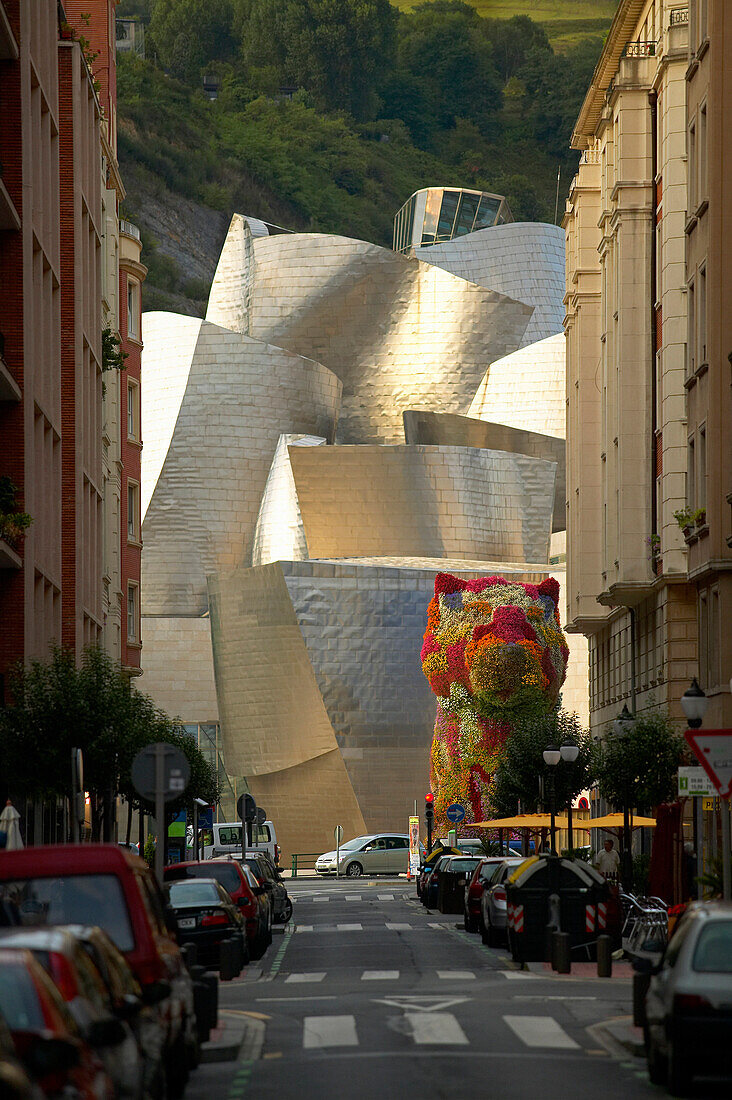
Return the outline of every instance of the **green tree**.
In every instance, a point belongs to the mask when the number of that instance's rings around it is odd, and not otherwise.
[[[332,110],[349,112],[358,120],[373,118],[378,105],[378,87],[383,74],[391,69],[397,13],[386,0],[237,0],[236,27],[241,37],[241,52],[245,63],[252,69],[274,67],[280,74],[282,83],[308,90],[320,105]]]
[[[207,63],[234,58],[236,51],[236,44],[232,31],[234,12],[233,0],[155,0],[149,26],[148,52],[154,49],[163,65],[171,74],[186,82],[198,82]]]
[[[555,788],[555,803],[558,809],[565,806],[580,792],[592,784],[595,772],[595,750],[589,732],[584,729],[576,715],[570,715],[560,709],[518,724],[506,742],[503,757],[497,770],[490,797],[491,805],[496,817],[513,816],[521,803],[522,812],[533,812],[540,806],[541,796],[539,780],[548,771],[542,753],[550,745],[561,746],[566,740],[578,745],[579,751],[577,759],[574,763],[562,762],[553,769]]]
[[[629,732],[621,735],[610,732],[600,746],[597,773],[600,795],[619,810],[625,806],[641,809],[651,809],[660,803],[675,798],[677,770],[684,752],[684,739],[668,716],[660,710],[645,712],[636,719]]]

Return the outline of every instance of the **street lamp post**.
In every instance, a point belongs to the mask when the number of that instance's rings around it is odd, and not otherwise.
[[[623,885],[626,890],[630,890],[632,883],[631,825],[630,820],[630,794],[626,780],[623,785],[623,841],[622,870]],[[623,709],[612,724],[615,735],[621,738],[625,738],[631,733],[635,723],[635,717],[628,709],[625,703]]]
[[[543,752],[543,759],[548,768],[550,811],[550,846],[552,854],[556,854],[555,837],[556,830],[555,817],[555,798],[554,769],[561,759],[561,749],[554,745],[550,745]]]
[[[561,745],[560,752],[562,760],[568,763],[575,763],[579,754],[579,746],[570,741],[566,741]],[[572,792],[570,792],[567,805],[568,817],[568,845],[570,852],[573,851],[573,833],[572,810]]]

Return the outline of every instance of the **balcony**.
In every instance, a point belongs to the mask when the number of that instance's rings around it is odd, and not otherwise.
[[[119,223],[119,231],[124,234],[138,241],[141,240],[140,230],[135,224],[122,218]]]
[[[656,56],[657,43],[654,41],[635,41],[627,44],[623,52],[623,57],[634,58],[650,58]]]
[[[688,25],[689,17],[688,7],[686,8],[680,8],[672,9],[670,13],[669,26],[672,27],[682,25]]]

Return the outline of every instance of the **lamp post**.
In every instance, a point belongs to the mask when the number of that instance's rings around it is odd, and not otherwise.
[[[627,778],[623,785],[624,789],[623,808],[623,840],[622,871],[623,885],[626,890],[631,890],[632,880],[631,827],[628,783]],[[625,703],[623,709],[612,724],[615,735],[620,738],[626,738],[632,731],[635,724],[635,717],[628,709]]]
[[[554,745],[550,745],[543,752],[543,759],[548,768],[550,811],[550,846],[552,854],[556,854],[555,839],[556,828],[555,819],[555,800],[554,769],[561,759],[561,749]]]
[[[690,728],[695,729],[701,728],[709,701],[695,676],[690,686],[682,696],[680,702]],[[722,896],[724,900],[732,900],[732,877],[730,864],[731,860],[730,854],[731,848],[729,807],[722,799],[721,812],[722,836]],[[698,867],[701,875],[701,830],[697,824],[697,830],[699,837],[697,852]],[[732,691],[732,679],[729,685]]]
[[[562,760],[568,763],[575,763],[579,754],[579,746],[569,741],[564,741],[560,748],[560,752]],[[572,794],[570,790],[567,807],[568,815],[568,845],[570,852],[573,850],[573,833],[572,810]]]

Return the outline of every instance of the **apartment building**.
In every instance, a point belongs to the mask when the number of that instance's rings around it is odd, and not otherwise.
[[[726,0],[691,0],[689,7],[689,43],[686,73],[686,128],[688,159],[688,185],[686,225],[687,354],[685,375],[687,468],[686,507],[693,520],[686,528],[688,576],[696,591],[699,645],[699,680],[711,699],[704,726],[732,727],[732,697],[728,688],[732,665],[732,490],[732,316],[732,266],[729,243],[732,226],[732,141],[728,132],[732,113],[732,12]]]
[[[572,146],[582,151],[580,166],[571,187],[564,219],[566,235],[568,629],[588,635],[590,655],[590,723],[599,734],[627,703],[636,713],[658,704],[680,716],[679,698],[700,671],[697,634],[697,593],[687,574],[687,546],[675,514],[686,506],[688,449],[686,411],[687,341],[686,243],[687,239],[686,114],[689,10],[677,0],[621,0],[572,135]]]

